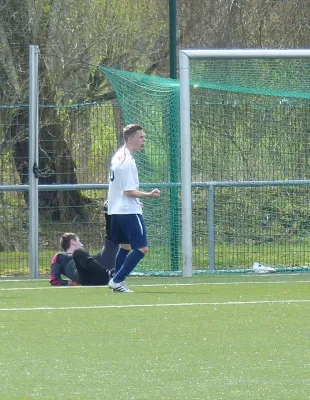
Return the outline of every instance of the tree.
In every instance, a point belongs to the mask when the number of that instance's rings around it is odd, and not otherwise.
[[[66,140],[62,122],[57,108],[45,107],[55,104],[98,99],[100,95],[112,98],[102,77],[98,80],[95,65],[101,63],[126,65],[130,68],[138,64],[142,69],[149,57],[156,65],[152,51],[140,57],[148,40],[143,32],[149,25],[144,17],[148,12],[145,2],[130,1],[121,3],[108,1],[63,1],[42,0],[25,2],[15,1],[3,2],[0,22],[1,44],[1,56],[0,75],[2,79],[1,100],[3,104],[22,104],[28,102],[28,50],[30,42],[38,44],[40,49],[39,73],[40,77],[40,122],[40,141],[39,184],[64,183],[77,183],[75,164]],[[28,183],[28,107],[15,107],[10,113],[6,113],[3,125],[10,127],[4,133],[4,142],[10,141],[17,171],[23,184]],[[70,192],[42,192],[39,197],[44,209],[49,210],[48,206],[52,206],[52,219],[67,219],[70,210],[69,218],[84,217],[83,207],[69,207],[73,205],[82,205],[86,200],[79,191]],[[151,36],[156,30],[150,23],[149,30]]]
[[[31,43],[38,44],[41,52],[39,59],[40,87],[40,167],[40,183],[71,183],[77,180],[71,145],[66,139],[64,115],[50,105],[116,99],[103,74],[95,66],[102,65],[123,69],[169,76],[169,35],[168,4],[167,0],[58,0],[2,0],[0,18],[0,100],[2,104],[28,104],[28,50]],[[308,23],[310,10],[306,1],[278,0],[192,0],[189,7],[188,1],[180,0],[177,6],[178,44],[179,48],[192,47],[216,48],[239,47],[308,47],[309,28]],[[2,124],[2,147],[10,142],[15,164],[22,184],[28,180],[28,111],[26,107],[16,107],[1,112]],[[67,218],[67,211],[62,215],[60,210],[69,209],[72,204],[84,204],[85,199],[80,192],[59,193],[40,193],[42,203],[57,208],[52,218]],[[78,217],[85,217],[82,206],[70,209]],[[122,117],[116,112],[117,122]],[[62,170],[61,178],[56,174]]]
[[[205,0],[192,0],[190,10],[186,1],[180,1],[178,9],[179,43],[180,47],[224,48],[308,48],[309,26],[308,22],[310,14],[309,3],[305,0]]]

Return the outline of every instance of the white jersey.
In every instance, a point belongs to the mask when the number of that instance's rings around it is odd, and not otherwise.
[[[134,159],[127,147],[123,146],[116,151],[111,161],[110,172],[110,177],[108,197],[108,214],[142,214],[142,208],[138,198],[128,197],[125,192],[128,190],[139,190],[139,181],[137,167]]]

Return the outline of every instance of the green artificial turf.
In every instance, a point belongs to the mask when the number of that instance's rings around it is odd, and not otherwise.
[[[160,399],[183,400],[235,400],[239,399],[298,400],[309,399],[310,387],[309,368],[310,360],[309,347],[310,275],[240,275],[201,276],[190,278],[129,278],[128,284],[134,293],[113,293],[106,287],[75,287],[51,288],[47,281],[0,281],[0,330],[1,346],[0,369],[0,399],[63,399],[156,400]]]

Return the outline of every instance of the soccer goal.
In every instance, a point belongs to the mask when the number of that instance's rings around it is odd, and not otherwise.
[[[310,99],[310,70],[309,66],[310,50],[297,49],[279,50],[270,49],[200,50],[185,49],[179,51],[180,83],[181,164],[183,276],[191,277],[193,270],[193,243],[192,220],[193,211],[192,192],[196,180],[209,181],[215,185],[220,182],[224,185],[261,185],[265,182],[273,182],[276,186],[288,178],[293,184],[299,179],[307,178],[307,173],[302,172],[308,167],[303,165],[306,153],[301,158],[299,149],[304,148],[302,135],[309,133],[310,128],[307,116],[310,110],[302,106]],[[195,143],[199,143],[199,137],[208,130],[218,133],[217,138],[203,143],[210,148],[199,148],[199,155],[192,146],[193,133],[195,137]],[[212,235],[212,222],[208,233],[210,269],[214,268],[214,231]],[[281,132],[284,143],[280,149],[278,139],[268,139],[260,132]],[[292,131],[300,139],[295,141],[296,151],[285,153],[286,161],[282,155],[284,146],[292,147],[291,136]],[[209,157],[210,171],[202,168],[202,153]],[[224,240],[233,242],[233,233],[223,229]],[[225,155],[219,160],[214,157],[220,150]],[[239,142],[244,144],[243,152],[237,151]],[[263,168],[256,162],[259,158],[267,166]],[[228,140],[231,146],[235,146],[236,151],[228,150]],[[274,236],[281,234],[280,227]],[[282,105],[286,107],[284,111],[279,109]],[[247,131],[249,136],[241,137]],[[246,106],[251,103],[251,110]],[[238,233],[238,225],[234,230]],[[238,108],[238,112],[233,111]]]

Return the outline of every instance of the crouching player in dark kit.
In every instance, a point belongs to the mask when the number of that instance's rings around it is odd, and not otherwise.
[[[104,246],[98,255],[91,255],[84,248],[78,236],[74,233],[64,233],[60,239],[60,244],[64,252],[56,254],[52,259],[50,277],[50,284],[54,286],[68,286],[81,285],[85,286],[108,285],[109,281],[112,277],[115,263],[115,257],[120,247],[111,242],[110,237],[110,216],[105,212],[106,226],[106,233]],[[62,276],[63,276],[69,279],[63,279]]]

